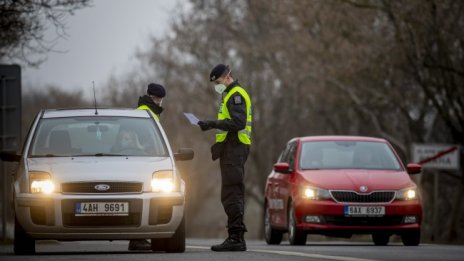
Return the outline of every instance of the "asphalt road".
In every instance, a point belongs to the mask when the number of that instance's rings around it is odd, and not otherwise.
[[[181,260],[197,261],[220,260],[263,261],[286,260],[331,260],[354,261],[381,260],[464,260],[464,246],[456,245],[442,245],[422,244],[417,247],[406,247],[401,244],[394,243],[383,247],[374,246],[369,242],[337,241],[331,241],[311,242],[305,246],[291,246],[287,243],[277,246],[269,246],[263,241],[247,240],[248,252],[210,252],[210,245],[221,242],[217,240],[188,239],[186,253],[177,254],[155,253],[148,251],[127,251],[128,241],[83,241],[71,242],[39,241],[36,246],[37,254],[33,256],[15,256],[13,252],[13,246],[9,244],[0,245],[0,260],[92,260],[110,261],[125,260],[168,260],[172,261]]]

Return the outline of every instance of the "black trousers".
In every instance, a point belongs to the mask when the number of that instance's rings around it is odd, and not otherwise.
[[[239,143],[231,143],[227,142],[220,160],[220,165],[222,181],[221,192],[221,201],[226,214],[228,218],[227,226],[229,235],[233,235],[239,233],[248,231],[243,221],[245,204],[245,193],[244,181],[245,171],[244,166],[249,153],[249,146]]]

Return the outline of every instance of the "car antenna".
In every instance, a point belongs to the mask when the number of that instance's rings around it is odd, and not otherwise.
[[[95,111],[95,115],[98,115],[97,106],[96,96],[95,89],[95,85],[93,80],[92,82],[93,86],[94,98]]]

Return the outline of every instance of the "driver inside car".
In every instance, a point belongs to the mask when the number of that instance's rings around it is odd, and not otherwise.
[[[143,151],[144,147],[140,144],[137,134],[133,131],[131,130],[123,129],[122,131],[121,129],[117,137],[117,141],[115,145],[112,150],[121,152],[123,151],[136,150]]]

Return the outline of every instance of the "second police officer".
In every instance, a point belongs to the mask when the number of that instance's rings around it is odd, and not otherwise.
[[[166,94],[165,88],[162,85],[154,83],[150,83],[147,87],[146,95],[139,97],[137,109],[142,110],[146,110],[151,113],[154,118],[158,121],[160,120],[160,114],[165,110],[161,107],[162,101]],[[151,250],[151,244],[148,240],[144,239],[133,239],[129,241],[128,250]]]
[[[251,100],[245,89],[241,87],[239,83],[232,78],[231,71],[228,65],[219,64],[212,69],[210,76],[210,81],[215,83],[214,89],[223,97],[218,111],[217,120],[211,120],[199,121],[198,124],[203,131],[213,129],[217,129],[216,136],[216,142],[211,148],[212,156],[213,160],[220,159],[220,167],[222,180],[221,193],[221,201],[228,219],[227,221],[228,237],[222,244],[212,246],[210,250],[217,251],[246,251],[246,244],[244,238],[244,233],[248,231],[243,221],[244,215],[244,194],[245,190],[244,183],[244,179],[245,171],[244,166],[248,156],[251,144],[252,116],[252,111]]]
[[[165,97],[166,93],[165,89],[162,85],[154,83],[150,83],[147,88],[147,94],[143,96],[139,97],[138,104],[138,108],[136,109],[146,110],[152,113],[155,118],[159,121],[160,119],[160,114],[165,110],[161,107],[163,98]]]

